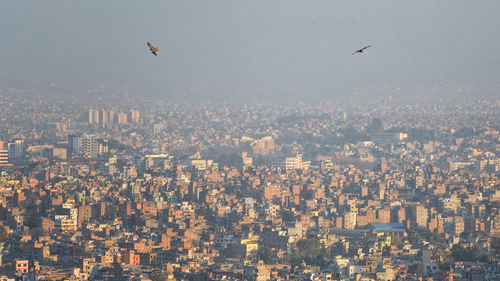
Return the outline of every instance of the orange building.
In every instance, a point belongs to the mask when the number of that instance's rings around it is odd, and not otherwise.
[[[134,250],[123,254],[122,255],[122,261],[124,264],[131,265],[139,265],[140,263],[140,255],[136,255]]]
[[[29,261],[27,260],[17,260],[15,266],[16,272],[19,272],[24,273],[28,272],[29,268]]]
[[[272,200],[272,198],[277,197],[281,197],[281,190],[279,186],[273,185],[267,185],[264,189],[264,196],[266,200]]]

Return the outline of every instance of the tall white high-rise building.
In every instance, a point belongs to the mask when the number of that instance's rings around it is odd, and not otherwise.
[[[98,143],[95,135],[84,135],[82,139],[82,150],[81,152],[85,155],[95,159],[99,153],[99,143]]]
[[[68,135],[68,140],[67,155],[69,160],[74,155],[84,155],[88,157],[95,158],[99,153],[99,143],[95,135],[71,134],[73,135]]]

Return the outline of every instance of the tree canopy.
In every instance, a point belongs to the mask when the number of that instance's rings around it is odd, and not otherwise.
[[[489,256],[484,253],[483,252],[479,246],[475,245],[466,248],[462,246],[458,245],[454,245],[452,249],[452,255],[455,260],[460,261],[470,261],[474,262],[478,261],[482,262],[486,262],[488,261],[488,257]]]
[[[159,269],[155,269],[152,273],[151,276],[151,280],[154,281],[165,281],[167,280],[167,276],[164,271]]]
[[[425,267],[423,262],[419,262],[411,265],[410,266],[408,270],[411,273],[418,274],[416,275],[422,276],[424,273]]]

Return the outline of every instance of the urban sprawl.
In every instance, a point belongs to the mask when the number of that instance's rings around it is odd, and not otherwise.
[[[56,96],[5,88],[0,91],[0,280],[378,280],[500,280],[500,101],[475,99],[406,103],[390,98],[329,101],[314,103],[292,102],[275,103],[183,102],[137,99],[128,96],[88,99]]]

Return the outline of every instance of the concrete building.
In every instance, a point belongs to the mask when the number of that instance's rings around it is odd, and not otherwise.
[[[1,141],[0,142],[0,166],[5,166],[9,164],[9,155],[8,150],[5,143]]]
[[[95,135],[87,135],[82,137],[82,148],[81,153],[89,157],[94,158],[99,154],[99,143],[98,143]]]
[[[12,142],[9,142],[8,145],[8,152],[9,158],[22,158],[24,155],[24,140],[16,140]]]
[[[71,159],[73,155],[77,155],[81,153],[82,138],[82,134],[70,134],[72,135],[68,135],[68,140],[67,155],[67,159]]]
[[[425,207],[419,204],[418,204],[414,206],[413,211],[413,219],[419,227],[426,227],[428,219],[428,209]]]
[[[275,145],[274,140],[271,136],[267,136],[257,140],[253,141],[252,145],[253,147],[253,152],[258,155],[266,155],[270,153],[274,152],[274,147]]]
[[[139,123],[140,115],[139,111],[135,110],[130,110],[129,113],[128,120],[129,118],[130,122],[137,123],[135,124]]]

